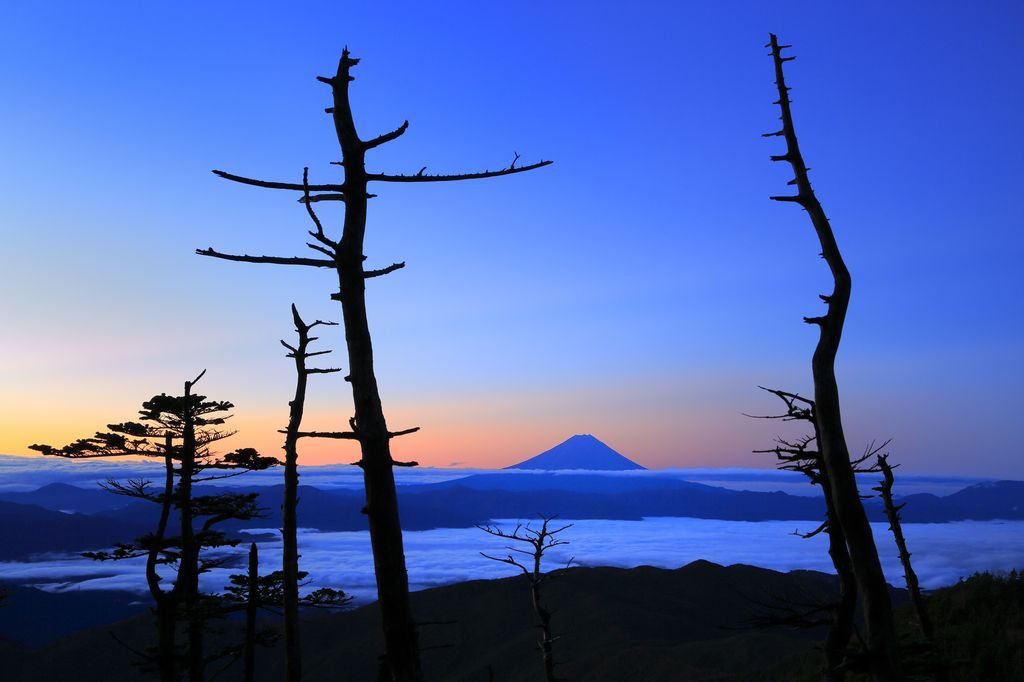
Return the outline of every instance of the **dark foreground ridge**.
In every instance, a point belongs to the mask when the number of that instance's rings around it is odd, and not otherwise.
[[[557,657],[561,675],[576,682],[667,681],[674,680],[817,681],[819,631],[749,627],[749,621],[765,614],[764,604],[832,598],[835,588],[835,576],[809,571],[778,572],[744,565],[722,566],[699,560],[680,569],[575,568],[561,571],[546,585],[554,613],[554,634],[561,635]],[[436,623],[422,627],[426,679],[448,682],[482,682],[492,678],[501,682],[535,681],[541,673],[525,580],[519,577],[496,580],[478,580],[413,593],[412,602],[418,621]],[[982,574],[932,594],[927,601],[935,619],[937,635],[952,664],[949,681],[1024,679],[1020,634],[1024,629],[1024,579],[1014,574],[1003,579]],[[0,610],[0,661],[4,681],[53,680],[146,680],[110,632],[134,647],[144,647],[151,619],[146,615],[76,633],[41,647],[10,639],[19,628],[3,614],[35,607],[39,621],[61,613],[60,595],[47,595],[34,602],[30,590],[17,590],[11,600],[26,599],[26,603]],[[374,605],[339,614],[316,614],[305,621],[304,676],[310,680],[372,680],[376,671],[375,653],[380,650],[377,609]],[[280,648],[259,651],[257,680],[282,680],[283,656]],[[904,606],[897,611],[900,632],[913,633],[913,614]],[[227,622],[218,638],[226,642],[240,636],[238,624]],[[239,679],[240,667],[226,669],[221,679]],[[903,590],[893,590],[895,601],[904,601]],[[82,607],[82,596],[65,595]]]
[[[743,626],[762,608],[757,603],[775,599],[828,598],[835,589],[834,577],[814,572],[783,573],[742,565],[724,567],[700,560],[677,570],[650,568],[574,568],[561,571],[545,585],[554,614],[552,626],[558,642],[559,673],[572,680],[654,680],[715,678],[760,670],[812,649],[818,633],[748,629]],[[420,622],[443,623],[422,628],[425,676],[431,680],[487,681],[490,668],[496,681],[535,680],[541,676],[540,658],[535,655],[536,635],[526,582],[520,577],[495,580],[477,580],[413,593],[414,613]],[[128,662],[131,657],[108,632],[113,631],[124,643],[138,649],[146,648],[150,617],[146,615],[62,638],[42,649],[26,650],[9,642],[6,656],[0,646],[0,666],[9,682],[44,679],[125,680],[147,679]],[[310,681],[339,679],[338,670],[345,670],[344,680],[374,680],[377,664],[375,653],[381,648],[378,608],[373,605],[338,614],[315,614],[304,623],[303,673]],[[258,680],[282,680],[284,658],[280,648],[260,651]],[[239,636],[237,625],[227,622],[223,639]],[[223,678],[237,679],[238,670],[228,669]],[[54,608],[51,594],[47,608]]]

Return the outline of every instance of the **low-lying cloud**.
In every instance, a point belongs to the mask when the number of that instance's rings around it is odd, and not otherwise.
[[[783,571],[802,569],[832,572],[824,535],[805,540],[792,534],[794,530],[809,530],[798,522],[742,522],[684,518],[651,518],[640,521],[592,520],[576,521],[562,536],[572,543],[551,551],[547,568],[559,568],[574,556],[576,565],[631,567],[646,565],[675,569],[700,558],[725,565],[742,563]],[[915,566],[924,588],[937,588],[979,571],[1003,571],[1024,568],[1024,522],[967,521],[943,524],[906,524],[905,529]],[[481,551],[502,556],[505,543],[474,528],[405,532],[404,537],[411,586],[414,590],[468,580],[512,576],[516,569],[481,557]],[[310,588],[325,586],[341,588],[365,602],[376,596],[368,532],[322,532],[303,530],[300,536],[301,567],[310,573]],[[52,590],[87,589],[146,590],[142,560],[100,563],[76,557],[51,557],[32,562],[0,562],[0,580],[40,585]],[[902,586],[902,570],[886,524],[872,524],[889,582]],[[259,545],[262,570],[268,572],[281,566],[281,541],[268,539],[277,531],[251,531]],[[231,551],[237,567],[217,569],[203,576],[204,588],[212,592],[223,588],[229,574],[243,572],[244,546]],[[505,521],[498,524],[511,528],[515,521]]]

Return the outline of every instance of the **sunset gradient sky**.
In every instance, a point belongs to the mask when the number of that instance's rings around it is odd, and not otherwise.
[[[0,383],[0,453],[26,454],[29,442],[59,443],[133,416],[140,401],[208,369],[202,390],[237,405],[235,444],[276,451],[293,383],[292,368],[277,340],[292,335],[288,306],[294,300],[307,317],[339,319],[330,272],[221,262],[194,256],[194,248],[303,256],[307,218],[292,195],[238,186],[213,177],[210,168],[297,182],[308,164],[313,183],[340,179],[326,88],[313,77],[331,73],[344,44],[362,59],[352,91],[359,129],[366,138],[411,121],[405,137],[372,153],[370,167],[391,172],[465,171],[551,158],[554,166],[515,177],[454,184],[378,187],[370,206],[367,251],[371,268],[405,260],[407,269],[367,284],[378,374],[390,425],[424,429],[395,443],[398,457],[435,465],[505,466],[578,433],[592,433],[644,466],[768,466],[752,449],[768,445],[779,426],[741,416],[776,408],[757,384],[808,392],[816,330],[801,323],[830,285],[810,225],[801,211],[766,199],[786,191],[787,170],[768,161],[781,143],[758,136],[776,127],[771,65],[763,46],[770,30],[795,47],[789,73],[801,145],[854,277],[853,299],[838,369],[852,450],[886,437],[907,471],[1024,477],[1019,421],[1024,325],[1019,281],[1024,231],[1024,5],[1016,2],[857,3],[637,2],[243,3],[7,3],[0,26],[0,259]],[[348,385],[333,375],[314,380],[306,426],[339,429],[351,413]],[[308,463],[354,460],[350,445],[308,443],[302,457]],[[321,209],[329,230],[339,228],[340,206]],[[323,334],[323,347],[343,349],[339,330]]]

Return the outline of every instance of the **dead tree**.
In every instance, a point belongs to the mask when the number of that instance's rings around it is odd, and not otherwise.
[[[569,544],[567,540],[560,540],[557,536],[573,525],[569,524],[550,531],[549,524],[554,517],[542,517],[542,524],[539,530],[527,525],[517,525],[513,531],[507,532],[493,526],[476,526],[488,534],[527,546],[530,549],[522,549],[518,546],[510,545],[505,548],[511,553],[504,557],[497,557],[483,552],[479,554],[490,560],[510,565],[520,569],[529,582],[531,591],[531,601],[537,620],[537,626],[541,632],[538,646],[541,652],[546,682],[555,682],[560,679],[556,676],[555,669],[556,665],[553,655],[553,643],[559,638],[552,635],[551,626],[551,612],[542,600],[541,587],[548,577],[541,569],[543,555],[549,550],[555,547]],[[525,564],[516,558],[512,553],[522,554],[528,557]]]
[[[337,323],[318,321],[306,325],[293,303],[291,310],[298,339],[297,345],[293,346],[282,340],[281,344],[290,352],[286,355],[294,360],[296,373],[296,385],[293,399],[289,403],[289,418],[285,433],[284,495],[282,508],[284,632],[287,682],[299,682],[301,678],[301,654],[299,632],[299,557],[297,543],[298,465],[298,443],[300,438],[308,378],[312,374],[334,373],[341,370],[334,368],[310,368],[305,364],[308,358],[328,353],[330,350],[309,352],[309,344],[318,338],[310,336],[310,331],[319,325],[333,325]]]
[[[182,396],[157,395],[143,403],[139,422],[126,422],[108,425],[109,432],[101,432],[59,448],[36,444],[29,447],[44,454],[76,459],[133,456],[161,457],[164,461],[164,487],[155,491],[150,480],[108,481],[102,486],[113,493],[158,504],[161,509],[156,531],[133,541],[119,544],[112,550],[83,553],[87,558],[102,561],[145,557],[147,585],[154,600],[158,629],[158,648],[154,659],[163,682],[178,680],[177,621],[186,621],[188,638],[187,667],[190,681],[203,680],[206,661],[203,643],[203,627],[212,614],[212,604],[199,590],[199,575],[222,564],[224,560],[204,557],[203,550],[237,544],[216,527],[229,520],[250,520],[259,516],[255,493],[227,492],[209,495],[193,495],[193,485],[272,466],[278,460],[261,456],[252,448],[243,448],[220,457],[210,449],[212,444],[234,434],[221,429],[233,404],[225,401],[211,401],[191,391],[205,371],[194,380],[186,382]],[[162,588],[160,566],[170,567],[174,574],[173,588]],[[172,513],[178,511],[179,532],[171,531]]]
[[[783,137],[787,145],[786,153],[770,157],[774,161],[785,161],[791,165],[795,176],[788,184],[796,186],[796,194],[770,197],[777,201],[796,203],[808,213],[821,246],[821,254],[831,271],[834,287],[832,293],[819,296],[828,307],[824,315],[804,318],[805,322],[819,326],[819,338],[812,361],[816,421],[821,454],[833,496],[837,518],[845,536],[865,618],[870,671],[876,680],[895,680],[901,678],[897,636],[888,588],[872,533],[857,485],[843,429],[838,388],[835,373],[835,363],[851,294],[851,276],[842,256],[830,224],[811,186],[806,165],[800,151],[791,113],[791,102],[783,71],[783,64],[796,58],[782,56],[782,50],[791,46],[781,46],[775,35],[771,33],[769,45],[773,60],[782,124],[781,130],[764,135]]]
[[[838,520],[831,485],[820,449],[814,401],[795,393],[759,387],[783,400],[787,412],[778,415],[756,416],[758,418],[808,422],[813,432],[793,441],[778,437],[774,448],[754,452],[775,454],[778,468],[803,474],[811,484],[821,487],[826,510],[825,519],[822,524],[810,532],[797,534],[806,539],[824,532],[828,538],[828,551],[839,580],[839,593],[837,601],[830,605],[813,604],[804,610],[784,609],[784,619],[778,624],[796,625],[802,622],[807,628],[824,624],[818,614],[825,611],[831,615],[827,620],[828,630],[823,647],[825,661],[824,679],[830,682],[844,679],[844,669],[850,667],[850,642],[855,633],[854,622],[857,599],[857,585],[844,533]],[[878,453],[886,444],[878,448],[870,446],[863,455],[850,463],[855,473],[864,473],[875,470],[864,466],[865,462]]]
[[[883,475],[883,480],[873,489],[880,493],[890,528],[897,546],[907,588],[911,598],[922,634],[929,643],[934,642],[934,632],[917,576],[912,566],[901,522],[900,510],[906,505],[894,503],[893,490],[894,478],[893,471],[895,467],[889,464],[887,454],[877,454],[877,468]]]
[[[318,258],[236,255],[218,252],[211,248],[197,250],[197,254],[233,261],[304,266],[334,270],[340,287],[331,297],[341,303],[349,366],[348,380],[351,385],[355,412],[349,431],[300,433],[300,435],[353,440],[359,442],[366,497],[364,512],[368,519],[384,636],[383,678],[405,682],[422,679],[415,624],[409,606],[408,583],[393,466],[402,464],[392,459],[389,440],[419,429],[390,431],[385,418],[373,365],[373,352],[366,311],[365,280],[388,274],[405,266],[404,261],[379,269],[364,270],[364,245],[368,201],[373,195],[367,190],[370,182],[401,183],[445,182],[495,177],[525,172],[550,164],[549,160],[517,167],[518,153],[509,167],[493,171],[447,175],[426,175],[424,166],[416,174],[400,175],[367,172],[365,161],[367,152],[406,133],[408,121],[395,130],[365,141],[357,133],[348,95],[352,69],[359,63],[345,49],[334,77],[317,77],[332,89],[333,104],[325,110],[332,116],[342,155],[343,182],[309,185],[307,168],[301,183],[265,181],[214,170],[218,176],[241,184],[298,192],[315,229],[309,231],[313,241],[306,244],[318,254]],[[328,237],[313,204],[331,201],[344,203],[344,222],[340,239]]]

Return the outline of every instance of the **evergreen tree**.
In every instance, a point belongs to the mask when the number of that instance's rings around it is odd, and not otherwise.
[[[196,495],[195,485],[273,466],[278,460],[260,455],[254,448],[242,448],[220,456],[210,446],[235,434],[223,428],[233,404],[226,401],[213,401],[191,391],[206,371],[184,385],[183,394],[173,396],[162,393],[144,402],[138,420],[107,425],[108,430],[58,448],[37,443],[29,447],[46,455],[78,459],[141,456],[162,458],[164,465],[163,488],[155,488],[149,479],[109,480],[102,486],[115,494],[156,504],[160,509],[156,527],[152,532],[104,551],[88,552],[83,555],[101,561],[146,557],[146,577],[158,625],[158,646],[151,660],[157,666],[162,682],[178,680],[177,623],[186,622],[187,643],[185,662],[190,682],[200,682],[205,678],[204,623],[218,615],[215,600],[200,592],[199,575],[224,564],[225,558],[213,551],[238,544],[217,526],[229,521],[246,521],[260,516],[255,493],[222,492]],[[173,587],[164,586],[161,569],[173,576]]]

